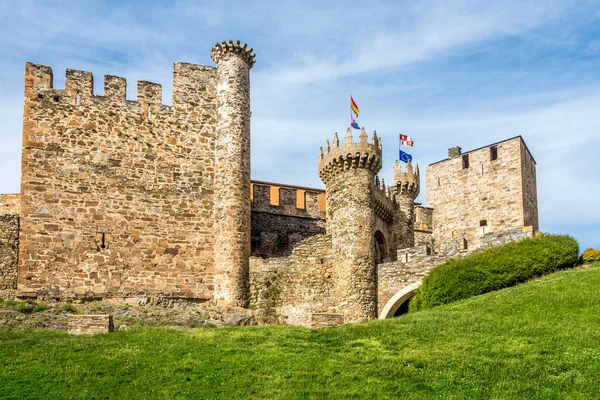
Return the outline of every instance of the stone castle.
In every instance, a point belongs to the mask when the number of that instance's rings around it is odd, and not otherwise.
[[[252,49],[232,40],[215,44],[210,54],[217,67],[174,63],[172,106],[163,105],[161,85],[141,81],[137,83],[137,101],[126,100],[126,79],[105,75],[103,96],[93,94],[93,76],[88,72],[67,69],[65,89],[54,89],[52,68],[26,63],[21,182],[21,194],[0,196],[0,291],[6,296],[74,301],[107,299],[158,305],[167,300],[269,310],[276,322],[316,327],[391,317],[402,312],[416,287],[431,268],[449,258],[461,256],[479,248],[534,234],[538,229],[535,161],[520,136],[463,154],[458,147],[449,150],[447,158],[426,168],[427,208],[414,202],[420,191],[419,166],[394,164],[394,181],[387,185],[376,176],[382,167],[382,142],[374,131],[370,139],[364,129],[354,138],[348,129],[342,140],[335,135],[318,154],[318,173],[327,190],[251,181],[250,156],[250,71],[256,59]]]

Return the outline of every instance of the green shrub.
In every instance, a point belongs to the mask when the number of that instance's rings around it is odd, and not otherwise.
[[[586,262],[599,261],[600,261],[600,250],[596,250],[592,248],[587,248],[582,254],[582,260]]]
[[[422,286],[418,289],[410,304],[410,312],[429,308],[467,298],[518,284],[534,277],[540,276],[560,269],[574,267],[578,260],[579,246],[576,240],[569,236],[557,235],[541,235],[534,237],[477,252],[465,258],[450,260],[436,267],[424,278]]]
[[[69,313],[75,313],[77,312],[75,308],[72,304],[68,303],[62,307],[62,309],[63,311]]]
[[[34,313],[40,312],[44,311],[48,309],[47,305],[38,303],[36,303],[33,308],[32,311]]]

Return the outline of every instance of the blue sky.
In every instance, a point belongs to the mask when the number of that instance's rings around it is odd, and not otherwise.
[[[179,61],[213,65],[209,55],[213,42],[231,38],[247,42],[257,52],[257,62],[251,72],[252,98],[252,178],[323,188],[316,171],[318,148],[336,132],[343,134],[348,124],[348,98],[351,93],[361,108],[359,122],[370,132],[376,128],[384,143],[384,170],[379,174],[391,183],[393,162],[397,151],[397,133],[407,133],[417,141],[412,154],[422,167],[446,157],[448,148],[457,145],[469,150],[521,134],[537,161],[540,224],[543,231],[573,234],[584,247],[600,248],[600,71],[600,4],[596,1],[512,1],[492,2],[447,0],[443,1],[350,2],[290,1],[188,1],[166,2],[154,1],[104,2],[82,1],[0,1],[0,45],[2,49],[0,85],[0,193],[19,192],[24,63],[29,61],[53,67],[56,88],[63,88],[66,67],[94,72],[96,94],[102,94],[103,74],[119,75],[128,79],[128,98],[135,99],[136,80],[150,80],[163,85],[163,102],[171,105],[172,63]],[[425,202],[423,186],[420,200]]]

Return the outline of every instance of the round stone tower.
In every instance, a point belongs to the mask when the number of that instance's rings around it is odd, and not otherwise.
[[[211,48],[211,57],[216,64],[217,78],[217,108],[214,193],[214,228],[215,232],[214,257],[214,299],[219,305],[246,306],[248,301],[248,276],[250,249],[250,117],[250,100],[249,71],[255,61],[255,53],[245,44],[241,45],[240,41],[234,42],[230,39],[228,43],[224,40]]]
[[[397,159],[394,166],[394,185],[391,189],[399,206],[396,218],[394,219],[395,229],[397,236],[398,249],[408,248],[414,246],[414,201],[419,194],[420,188],[420,178],[418,164],[414,170],[409,160],[407,163],[405,172],[402,171],[402,167]]]
[[[335,292],[339,312],[344,315],[344,323],[353,323],[367,321],[377,317],[377,292],[375,272],[374,237],[375,220],[373,191],[374,179],[382,164],[382,154],[380,142],[374,132],[371,144],[363,127],[358,143],[354,142],[350,129],[346,133],[343,145],[339,146],[339,140],[336,133],[331,148],[328,142],[324,153],[322,147],[319,157],[319,175],[326,186],[327,232],[331,236],[334,268]]]

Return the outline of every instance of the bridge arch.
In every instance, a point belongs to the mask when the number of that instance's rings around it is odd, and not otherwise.
[[[419,281],[407,286],[402,289],[397,293],[386,303],[381,312],[378,319],[385,319],[394,317],[396,312],[400,306],[412,298],[416,291],[421,285],[423,281]]]

